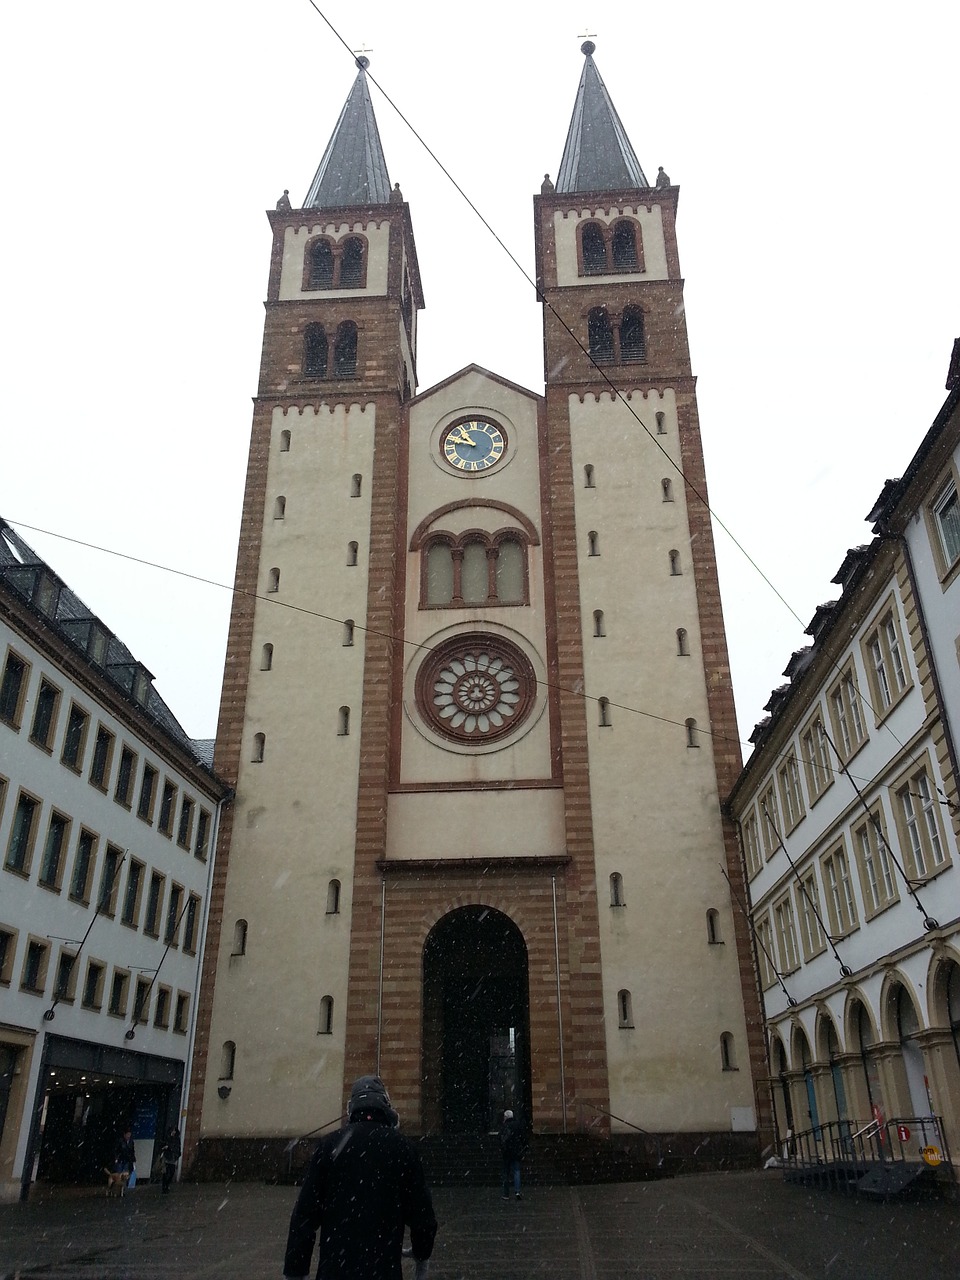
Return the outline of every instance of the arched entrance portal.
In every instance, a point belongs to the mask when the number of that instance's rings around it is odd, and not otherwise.
[[[489,907],[472,906],[455,910],[441,919],[428,936],[423,950],[423,1114],[425,1131],[484,1133],[498,1126],[503,1109],[511,1107],[530,1121],[530,1074],[528,965],[526,945],[519,929],[506,915]]]

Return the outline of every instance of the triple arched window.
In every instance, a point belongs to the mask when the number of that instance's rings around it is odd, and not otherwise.
[[[439,532],[423,545],[422,559],[421,608],[452,607],[457,608],[483,606],[522,605],[529,603],[527,540],[522,530],[509,529],[490,535],[476,529],[457,536]]]
[[[366,281],[367,248],[365,238],[358,236],[350,236],[343,240],[336,242],[326,237],[316,238],[307,243],[304,260],[303,290],[357,289],[365,287]]]
[[[310,324],[305,328],[302,367],[304,376],[310,378],[352,378],[356,376],[357,364],[358,332],[356,322],[343,320],[337,327],[334,338],[332,368],[330,360],[330,343],[325,327],[318,323]]]
[[[617,364],[642,362],[646,360],[646,342],[644,316],[642,309],[636,306],[627,307],[619,314],[612,312],[605,306],[591,308],[587,318],[588,349],[591,357],[597,364]]]
[[[622,218],[610,224],[593,221],[588,221],[580,225],[578,238],[580,275],[610,274],[628,272],[639,273],[645,271],[641,227],[634,219]]]

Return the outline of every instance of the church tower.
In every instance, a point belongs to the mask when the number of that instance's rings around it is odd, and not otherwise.
[[[535,200],[537,264],[544,309],[545,396],[472,364],[416,395],[416,312],[423,305],[409,210],[389,181],[367,88],[364,60],[302,209],[283,201],[270,218],[274,236],[259,394],[256,401],[215,765],[237,792],[221,828],[196,1047],[188,1138],[200,1147],[199,1170],[268,1166],[290,1138],[337,1120],[353,1077],[380,1071],[410,1133],[487,1133],[507,1105],[521,1112],[536,1133],[669,1132],[682,1142],[740,1131],[723,1152],[753,1143],[755,1016],[749,945],[731,907],[724,870],[737,882],[739,858],[718,804],[740,768],[674,233],[677,192],[664,178],[649,186],[595,67],[590,44],[558,179]]]

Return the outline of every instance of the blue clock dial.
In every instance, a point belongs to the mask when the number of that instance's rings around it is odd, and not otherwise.
[[[502,458],[506,445],[506,440],[501,428],[489,421],[482,419],[469,419],[447,427],[441,439],[441,454],[449,465],[463,473],[482,473],[494,467]]]

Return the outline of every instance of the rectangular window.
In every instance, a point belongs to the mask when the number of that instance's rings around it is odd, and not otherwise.
[[[39,801],[21,792],[14,812],[5,864],[7,869],[22,875],[29,875],[30,863],[35,835],[36,821],[39,810]]]
[[[939,797],[935,793],[928,770],[921,768],[895,788],[897,803],[897,819],[901,834],[901,842],[906,854],[907,869],[912,879],[921,880],[939,871],[948,861],[941,825]]]
[[[89,724],[89,715],[73,702],[70,711],[65,735],[61,760],[64,765],[77,772],[81,771],[87,732]]]
[[[828,696],[835,743],[844,760],[849,760],[866,739],[860,704],[860,697],[854,676],[853,667],[850,663],[841,678],[833,687]]]
[[[818,798],[833,781],[832,761],[822,719],[819,712],[805,728],[801,738],[802,752],[809,793],[812,802]]]
[[[194,856],[201,860],[206,860],[209,852],[210,814],[201,808],[198,813],[196,835],[194,847]]]
[[[33,743],[49,751],[54,732],[60,696],[60,691],[45,679],[41,677],[34,713],[30,736]]]
[[[0,926],[0,986],[10,986],[16,945],[16,934],[13,930]]]
[[[122,923],[131,927],[137,928],[144,871],[144,865],[136,859],[131,859],[129,866],[123,906],[121,917]]]
[[[799,967],[799,956],[792,900],[788,896],[774,905],[774,916],[780,962],[781,973],[790,973]]]
[[[784,762],[778,770],[778,780],[787,832],[791,831],[804,815],[804,809],[799,769],[795,752],[791,750]]]
[[[0,719],[13,728],[19,729],[29,665],[15,653],[8,651],[0,683]]]
[[[144,925],[144,932],[155,937],[159,937],[159,925],[161,906],[164,884],[164,877],[156,872],[152,872],[150,881]]]
[[[819,895],[819,890],[815,871],[811,870],[801,877],[801,884],[797,894],[801,940],[804,957],[808,961],[825,948],[825,938],[821,926],[822,910]]]
[[[129,748],[124,746],[121,750],[114,796],[115,801],[128,809],[131,805],[131,795],[137,759],[136,754]]]
[[[176,795],[177,788],[174,783],[164,780],[158,826],[161,833],[169,837],[172,835]]]
[[[848,935],[857,926],[858,918],[850,878],[846,852],[842,846],[838,846],[822,858],[821,862],[827,905],[827,915],[831,936],[835,939]]]
[[[121,849],[108,844],[101,879],[98,900],[98,907],[101,913],[111,917],[115,914],[119,885],[119,869],[124,854]]]
[[[742,823],[742,830],[744,853],[748,875],[752,877],[762,869],[762,857],[760,847],[758,825],[755,813],[751,812]]]
[[[897,702],[908,687],[908,679],[899,635],[897,614],[891,605],[864,639],[865,665],[870,683],[875,712],[878,720],[882,717],[883,713]]]
[[[780,821],[776,795],[772,781],[760,797],[760,817],[765,853],[768,860],[780,849]]]
[[[174,1030],[179,1033],[186,1034],[188,1027],[189,995],[184,992],[178,992],[176,1002],[174,1025]]]
[[[158,773],[150,764],[145,764],[141,782],[137,811],[138,817],[148,822],[152,821]]]
[[[85,904],[89,902],[90,890],[97,838],[94,834],[82,828],[78,840],[70,891],[70,898]]]
[[[47,967],[49,955],[49,948],[47,944],[37,939],[31,939],[28,943],[21,983],[22,989],[33,994],[42,995],[45,984]]]
[[[938,550],[942,556],[944,570],[948,570],[960,557],[960,506],[956,484],[951,480],[939,494],[933,505],[932,510],[939,542]]]
[[[171,888],[167,912],[166,926],[164,934],[164,942],[169,945],[177,946],[183,891],[182,887],[174,883]]]
[[[51,815],[40,868],[39,883],[46,888],[60,891],[64,856],[70,822],[64,815],[55,812]]]
[[[158,988],[155,1010],[154,1021],[154,1025],[159,1028],[167,1028],[169,1021],[169,1015],[172,991],[168,988],[162,986]]]
[[[147,1023],[149,1016],[149,1005],[151,989],[151,980],[144,977],[138,977],[136,981],[136,990],[133,1019],[135,1023],[143,1025]]]
[[[855,828],[853,833],[854,845],[859,865],[861,882],[867,914],[871,916],[898,899],[889,852],[883,829],[880,809],[872,810],[867,820]]]
[[[76,954],[63,951],[59,956],[55,988],[55,995],[58,1001],[72,1002],[75,996],[76,980]]]
[[[201,899],[196,895],[191,893],[188,900],[185,918],[183,948],[187,954],[195,954],[196,950],[197,935]]]
[[[112,981],[109,1005],[109,1013],[122,1018],[126,1016],[129,985],[129,973],[121,970],[115,970]]]
[[[104,975],[104,966],[91,960],[88,964],[83,993],[83,1006],[89,1009],[100,1010],[102,1003],[102,999]]]
[[[194,801],[184,795],[181,807],[178,827],[177,842],[183,849],[189,849],[191,840],[194,806]]]
[[[757,954],[762,988],[767,989],[777,981],[777,974],[775,969],[774,948],[771,922],[769,915],[765,915],[756,925]]]
[[[92,785],[102,790],[107,791],[114,744],[114,735],[101,724],[97,730],[89,779]]]

